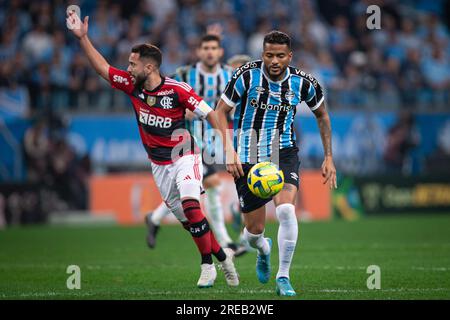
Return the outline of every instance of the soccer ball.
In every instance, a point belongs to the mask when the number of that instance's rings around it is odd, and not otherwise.
[[[282,190],[284,183],[284,174],[274,163],[270,162],[260,162],[262,163],[255,164],[250,170],[248,174],[247,181],[248,186],[251,192],[255,195],[260,198],[266,199],[272,197]]]

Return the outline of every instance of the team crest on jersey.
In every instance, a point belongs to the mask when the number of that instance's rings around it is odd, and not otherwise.
[[[173,108],[172,102],[173,100],[174,99],[168,96],[164,96],[161,100],[160,103],[163,108],[164,109],[168,109]]]
[[[148,96],[147,99],[147,103],[150,107],[151,106],[155,105],[157,99],[155,98],[157,97],[152,96]]]
[[[292,90],[287,90],[285,94],[285,98],[289,100],[293,98],[294,98],[295,94]]]

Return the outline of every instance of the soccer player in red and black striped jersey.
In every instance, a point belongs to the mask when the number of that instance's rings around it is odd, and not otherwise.
[[[78,39],[89,61],[98,74],[111,84],[111,86],[126,93],[131,99],[136,117],[141,138],[151,163],[154,178],[164,201],[182,224],[191,234],[201,255],[201,273],[197,287],[211,287],[214,283],[217,273],[212,260],[212,254],[217,258],[224,271],[228,285],[237,286],[239,281],[232,257],[232,251],[222,249],[216,240],[202,211],[199,203],[203,168],[199,150],[190,134],[185,127],[185,110],[189,109],[200,117],[205,118],[210,122],[213,128],[218,128],[216,117],[210,106],[199,97],[189,85],[162,76],[159,69],[162,61],[161,51],[155,46],[148,44],[137,45],[132,48],[127,71],[120,70],[112,67],[94,47],[88,37],[88,16],[83,23],[74,11],[68,13],[67,22],[69,28]]]

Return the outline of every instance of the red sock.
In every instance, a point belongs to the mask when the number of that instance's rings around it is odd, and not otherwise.
[[[189,222],[189,230],[198,248],[198,249],[202,256],[211,255],[212,243],[211,238],[209,224],[201,210],[199,201],[194,199],[183,200],[182,205],[185,215]]]
[[[217,254],[220,251],[221,247],[218,243],[215,237],[213,232],[211,230],[210,232],[211,246],[212,252],[213,254]]]

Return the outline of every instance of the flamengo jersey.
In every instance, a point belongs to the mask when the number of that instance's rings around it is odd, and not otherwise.
[[[133,85],[131,77],[129,73],[125,71],[110,67],[109,72],[109,77],[111,86],[126,93],[131,99],[134,109],[139,129],[140,136],[145,149],[150,159],[157,164],[169,164],[174,162],[181,156],[188,154],[199,153],[198,147],[185,127],[185,109],[189,109],[199,116],[203,118],[212,110],[194,91],[190,86],[185,83],[174,80],[167,77],[161,77],[162,81],[160,85],[152,91],[148,91],[142,88],[138,88]]]
[[[304,101],[313,112],[322,104],[324,97],[321,87],[315,78],[301,70],[291,66],[286,69],[286,73],[283,79],[279,81],[273,81],[266,75],[263,62],[259,60],[247,63],[236,70],[221,97],[228,106],[236,108],[233,122],[234,132],[234,145],[242,163],[254,163],[269,160],[273,150],[296,146],[293,125],[297,105]]]

